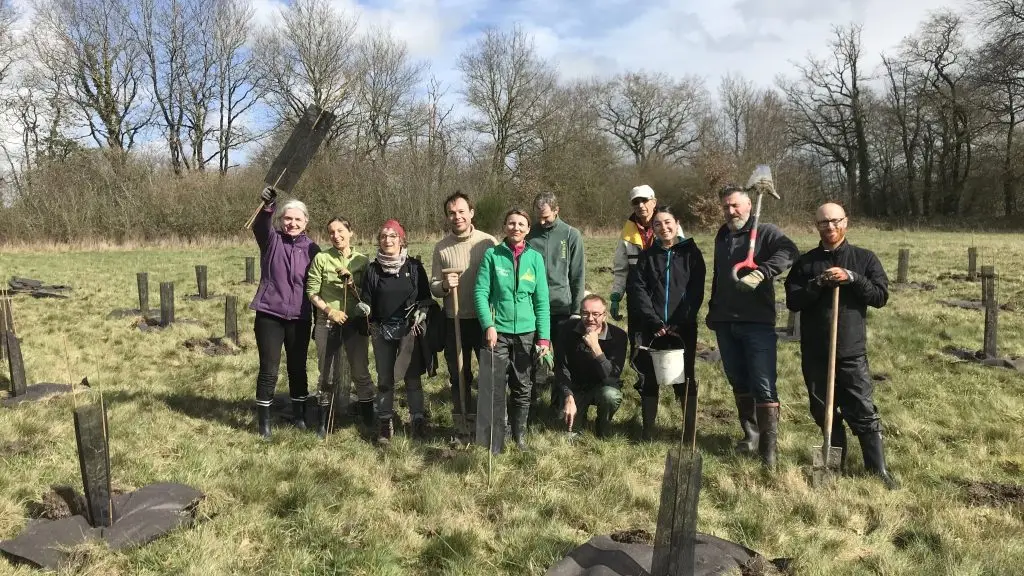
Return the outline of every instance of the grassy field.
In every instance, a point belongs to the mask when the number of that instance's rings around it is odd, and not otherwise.
[[[109,405],[114,488],[133,489],[157,481],[185,482],[207,493],[197,526],[136,550],[116,554],[95,545],[81,552],[77,574],[155,574],[536,575],[593,535],[631,528],[654,530],[664,456],[678,432],[681,413],[668,394],[662,398],[660,441],[637,444],[637,395],[629,385],[612,440],[596,441],[588,435],[573,445],[553,426],[534,430],[528,454],[512,450],[494,460],[492,484],[487,486],[487,455],[482,449],[450,449],[443,428],[451,424],[443,373],[427,382],[435,434],[424,444],[399,435],[388,449],[378,449],[351,426],[324,441],[279,424],[270,444],[255,437],[252,406],[257,365],[250,310],[240,314],[243,354],[210,357],[184,348],[183,340],[223,334],[223,294],[236,294],[244,307],[256,288],[242,283],[244,256],[255,254],[254,243],[234,247],[1,253],[0,273],[74,286],[70,300],[15,298],[15,314],[30,382],[65,382],[87,376]],[[980,298],[979,284],[937,278],[966,268],[966,247],[975,242],[983,264],[995,264],[1000,273],[999,298],[1017,309],[1000,316],[1002,354],[1024,355],[1024,241],[1018,236],[852,231],[853,242],[876,250],[894,280],[898,248],[911,247],[910,281],[936,284],[936,290],[895,289],[887,307],[870,313],[870,356],[873,372],[887,376],[875,393],[886,431],[889,462],[903,489],[891,493],[862,472],[859,447],[851,446],[852,474],[819,491],[809,484],[810,449],[821,438],[807,411],[796,343],[779,343],[779,385],[782,404],[779,471],[767,475],[756,462],[730,453],[738,432],[730,391],[719,366],[702,362],[696,367],[701,389],[697,443],[706,457],[698,529],[740,543],[771,557],[792,557],[795,575],[1017,575],[1024,565],[1024,502],[997,503],[971,482],[1021,483],[1024,466],[1024,379],[1019,372],[960,362],[940,352],[943,346],[982,347],[982,312],[940,306],[937,298]],[[0,539],[15,537],[28,520],[27,508],[54,484],[81,485],[71,419],[72,399],[67,396],[0,412]],[[131,318],[107,318],[112,309],[137,307],[134,274],[149,271],[152,308],[157,308],[159,281],[175,281],[178,319],[195,319],[163,331],[139,332]],[[589,289],[606,294],[610,282],[611,238],[587,238]],[[193,301],[195,264],[209,265],[211,300]],[[30,574],[34,571],[0,562],[0,574]],[[814,236],[796,235],[802,250],[815,245]],[[696,238],[710,262],[710,237]],[[430,246],[414,245],[411,250],[429,259]],[[713,337],[701,326],[700,341],[713,345]],[[69,343],[70,364],[64,360],[63,334]],[[316,377],[311,345],[310,380]],[[82,391],[80,403],[96,394]]]

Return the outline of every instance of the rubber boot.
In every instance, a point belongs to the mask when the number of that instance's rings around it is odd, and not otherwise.
[[[834,418],[832,428],[831,442],[832,446],[841,448],[840,471],[845,474],[846,468],[845,469],[848,443],[847,439],[846,428],[842,420],[838,418]]]
[[[858,436],[860,443],[863,455],[865,469],[870,473],[879,476],[886,488],[890,490],[896,490],[900,486],[887,470],[885,462],[883,444],[881,432],[869,432],[869,433]]]
[[[600,404],[596,408],[595,431],[595,436],[599,438],[605,438],[609,436],[611,431],[611,424],[614,413],[608,408],[603,408]],[[585,413],[584,415],[583,423],[585,427]],[[580,430],[584,429],[581,425]]]
[[[695,431],[697,411],[697,401],[698,391],[696,379],[691,378],[687,380],[685,392],[685,397],[680,397],[680,402],[681,406],[684,410],[683,431],[683,441],[686,446],[693,446],[695,439]]]
[[[388,445],[393,435],[393,422],[391,418],[379,419],[379,430],[377,439],[377,443],[381,445]]]
[[[641,396],[641,404],[642,430],[641,437],[643,441],[651,441],[653,438],[658,407],[658,396]]]
[[[321,439],[326,439],[330,423],[331,407],[330,405],[318,405],[319,415],[319,425],[317,433]]]
[[[293,425],[300,430],[306,430],[306,401],[304,400],[292,400],[293,420]]]
[[[753,396],[745,394],[736,394],[734,396],[739,418],[740,427],[744,435],[742,439],[737,442],[735,446],[736,451],[741,454],[754,454],[759,444],[759,436],[755,403]]]
[[[360,400],[358,403],[358,409],[363,425],[367,428],[371,428],[374,424],[374,404],[373,400]]]
[[[757,405],[755,409],[759,433],[758,446],[758,453],[764,466],[769,469],[774,469],[776,464],[776,449],[778,429],[779,411],[779,404],[771,405]]]
[[[425,439],[427,435],[427,426],[426,419],[422,416],[414,416],[411,423],[412,435],[414,439],[421,440]]]
[[[259,406],[258,404],[257,409],[258,433],[263,439],[269,440],[271,437],[270,410],[270,406]]]
[[[521,451],[527,451],[526,439],[527,425],[529,414],[529,406],[521,407],[517,406],[512,408],[510,416],[510,423],[513,440]]]

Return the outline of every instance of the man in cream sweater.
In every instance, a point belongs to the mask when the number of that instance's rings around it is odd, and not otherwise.
[[[479,350],[484,339],[473,301],[473,291],[481,260],[488,249],[498,243],[494,237],[473,227],[474,208],[469,196],[457,190],[445,200],[444,207],[451,231],[435,245],[432,260],[432,269],[430,289],[433,296],[442,299],[448,321],[444,356],[448,368],[454,414],[460,414],[463,404],[459,402],[459,386],[454,322],[459,321],[463,364],[462,368],[466,386],[465,404],[469,413],[476,404],[470,400],[469,384],[473,378],[471,365],[472,355],[476,355],[479,362]],[[458,317],[456,320],[451,296],[453,292],[458,301]]]

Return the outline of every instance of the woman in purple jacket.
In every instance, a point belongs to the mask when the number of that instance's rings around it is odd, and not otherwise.
[[[305,233],[308,222],[308,212],[305,204],[298,200],[287,200],[276,211],[276,192],[268,187],[260,194],[264,206],[253,224],[253,232],[261,253],[261,275],[259,287],[249,307],[256,312],[254,329],[260,364],[256,387],[256,398],[259,434],[266,439],[271,438],[270,409],[276,387],[283,344],[285,351],[290,395],[296,428],[305,429],[305,408],[308,391],[306,360],[311,331],[311,305],[305,294],[305,280],[311,262],[320,249]],[[280,220],[278,229],[272,224],[275,219]]]

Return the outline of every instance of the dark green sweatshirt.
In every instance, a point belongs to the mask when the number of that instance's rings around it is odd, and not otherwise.
[[[528,245],[542,254],[547,275],[550,303],[550,314],[555,315],[565,315],[578,314],[585,291],[585,258],[582,236],[579,230],[567,224],[561,218],[557,218],[549,228],[535,222],[526,238]]]

